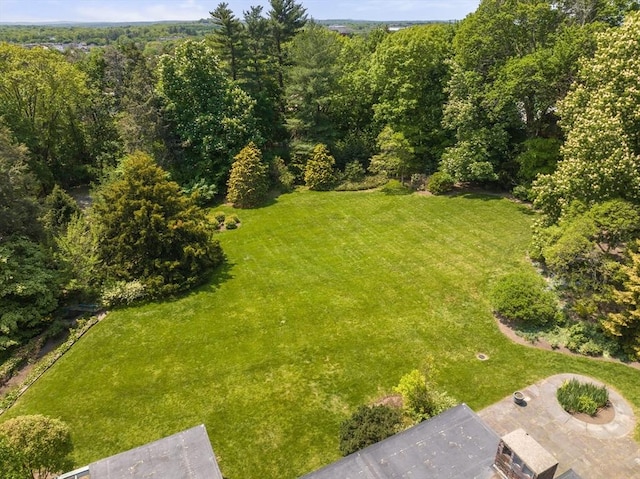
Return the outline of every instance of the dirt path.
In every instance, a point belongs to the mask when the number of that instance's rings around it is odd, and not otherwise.
[[[577,353],[571,351],[565,347],[553,348],[548,342],[543,339],[538,339],[533,343],[524,339],[520,336],[509,326],[497,318],[495,318],[497,326],[503,334],[515,343],[530,347],[546,350],[558,352],[569,355],[576,356],[587,357],[598,360],[612,362],[617,362],[640,370],[640,362],[637,361],[633,362],[623,362],[614,358],[610,358],[591,356],[587,356]]]

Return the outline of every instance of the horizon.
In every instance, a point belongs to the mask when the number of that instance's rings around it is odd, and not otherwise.
[[[94,0],[33,0],[26,2],[22,0],[0,0],[0,25],[26,25],[131,23],[196,22],[210,17],[209,12],[215,9],[220,1],[190,0]],[[477,8],[480,0],[346,0],[338,2],[323,0],[307,0],[298,2],[306,8],[308,17],[320,21],[402,22],[419,22],[460,20]],[[262,6],[265,13],[269,10],[269,0],[228,0],[229,7],[239,19],[244,13],[251,5]]]

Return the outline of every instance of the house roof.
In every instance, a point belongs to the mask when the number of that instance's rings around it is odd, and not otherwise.
[[[200,425],[128,451],[91,463],[88,467],[60,476],[59,479],[73,478],[102,479],[162,479],[166,478],[177,479],[224,479],[217,464],[204,424]]]
[[[461,404],[411,428],[388,438],[312,473],[305,475],[302,479],[389,479],[425,477],[432,479],[488,479],[494,477],[495,472],[492,467],[499,440],[498,435],[492,430],[465,404]]]

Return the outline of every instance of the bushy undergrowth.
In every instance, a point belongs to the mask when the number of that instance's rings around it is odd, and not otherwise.
[[[388,195],[403,195],[411,193],[411,189],[402,184],[399,180],[392,179],[387,182],[382,188],[382,192]]]
[[[400,428],[402,424],[402,415],[399,409],[383,405],[367,406],[362,404],[352,416],[341,424],[340,431],[340,452],[346,456],[384,439],[396,433]]]
[[[344,181],[338,185],[335,189],[337,191],[359,191],[371,189],[379,187],[385,184],[388,181],[384,175],[375,175],[373,176],[365,176],[362,180],[358,181],[348,180]]]
[[[542,278],[531,273],[514,273],[501,278],[495,286],[492,292],[492,302],[494,310],[497,314],[509,321],[513,321],[531,325],[546,325],[558,319],[558,308],[557,299],[554,293],[545,289],[545,282]]]
[[[562,386],[557,390],[557,398],[562,407],[568,412],[573,413],[585,413],[593,416],[597,413],[598,409],[604,407],[608,402],[608,392],[605,386],[598,386],[592,383],[582,383],[576,379],[572,379],[564,382]]]
[[[437,172],[432,175],[428,178],[426,189],[431,193],[437,195],[443,194],[449,192],[453,189],[455,182],[452,176],[445,172]]]
[[[393,390],[402,395],[405,414],[415,423],[431,418],[456,405],[457,401],[444,392],[437,390],[434,384],[426,378],[426,376],[418,370],[414,370],[402,377],[398,385]]]

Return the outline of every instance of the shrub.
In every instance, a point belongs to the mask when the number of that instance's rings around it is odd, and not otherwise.
[[[413,190],[418,191],[424,190],[427,179],[426,175],[420,174],[412,174],[411,177],[410,182],[410,186]]]
[[[127,282],[119,281],[109,286],[105,287],[102,293],[101,300],[102,304],[106,307],[111,307],[121,305],[129,305],[146,297],[147,293],[146,286],[137,280]]]
[[[363,180],[365,176],[365,170],[361,163],[357,161],[352,161],[347,163],[344,170],[344,180],[351,182],[359,182]]]
[[[559,402],[565,411],[572,413],[585,413],[592,416],[596,414],[598,409],[606,406],[608,402],[608,392],[605,386],[598,386],[592,383],[582,383],[576,379],[572,379],[564,382],[562,386],[558,389],[556,395]]]
[[[510,321],[520,322],[531,325],[544,325],[557,319],[559,315],[556,297],[554,293],[545,289],[545,281],[536,274],[514,273],[504,277],[498,281],[491,294],[494,310],[500,316]]]
[[[401,413],[398,409],[383,405],[371,406],[364,405],[359,407],[353,415],[342,423],[340,429],[340,450],[343,455],[346,456],[384,439],[396,433],[399,429],[402,423],[402,417]]]
[[[449,174],[445,172],[437,172],[430,176],[427,182],[427,191],[435,195],[443,194],[449,192],[453,189],[455,182],[453,177]]]
[[[326,145],[318,144],[314,148],[310,158],[307,162],[304,172],[304,176],[305,184],[312,190],[324,191],[329,190],[333,187],[336,180],[334,170],[335,160],[330,154]]]
[[[270,162],[270,175],[273,185],[282,192],[288,192],[293,191],[295,184],[295,176],[287,166],[282,158],[277,156]]]
[[[198,206],[205,206],[212,203],[218,193],[217,185],[207,183],[204,179],[200,178],[190,182],[187,186],[182,188],[182,192],[193,199]]]
[[[533,200],[532,195],[531,189],[525,186],[521,185],[516,185],[512,191],[512,195],[517,199],[524,201],[528,202]]]
[[[456,405],[456,401],[445,393],[436,390],[433,384],[428,382],[425,375],[418,370],[414,370],[402,377],[398,385],[394,387],[394,391],[402,395],[404,408],[407,415],[415,422],[419,422],[439,414],[445,410]]]
[[[392,179],[387,182],[382,188],[383,192],[388,195],[403,195],[411,193],[411,190],[405,186],[398,180]]]
[[[225,220],[224,224],[226,229],[228,230],[237,229],[238,221],[237,222],[237,217],[229,217]]]
[[[265,201],[268,190],[268,166],[262,161],[262,154],[252,141],[234,157],[234,162],[231,168],[230,176],[227,185],[227,201],[233,204],[237,208],[250,208],[255,207],[261,204]]]
[[[219,224],[223,224],[224,223],[226,218],[226,214],[224,212],[220,211],[216,211],[213,215],[215,219]]]
[[[359,191],[371,189],[379,187],[387,183],[387,178],[383,175],[377,175],[373,176],[365,176],[362,181],[356,182],[346,181],[342,183],[335,188],[336,191]]]

